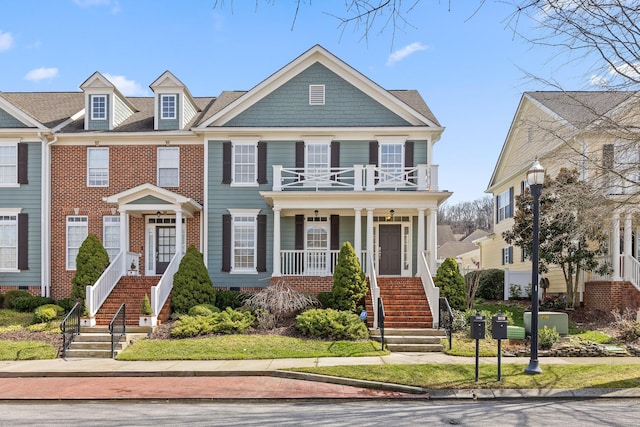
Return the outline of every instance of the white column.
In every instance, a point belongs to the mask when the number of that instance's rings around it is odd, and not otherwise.
[[[123,252],[121,263],[121,274],[124,275],[128,269],[127,258],[127,253],[129,248],[129,244],[128,235],[129,237],[128,228],[128,216],[126,211],[120,211],[120,252]]]
[[[625,266],[623,274],[624,278],[628,280],[630,271],[629,271],[628,267],[630,267],[626,261],[627,257],[632,255],[632,218],[631,213],[627,213],[625,217],[624,230],[624,246],[623,251],[625,256],[625,260],[623,265]]]
[[[281,272],[280,255],[281,247],[280,214],[281,208],[273,208],[273,248],[273,259],[272,276],[281,276]]]
[[[354,208],[355,213],[354,222],[354,242],[353,246],[357,256],[359,260],[361,256],[361,216],[362,208]],[[360,267],[365,267],[364,265]]]
[[[432,275],[435,275],[436,271],[437,249],[437,208],[429,210],[427,226],[427,245],[428,259],[427,259],[429,268]]]
[[[373,232],[374,228],[373,216],[374,208],[367,208],[366,243],[367,256],[367,260],[371,259],[374,264],[372,267],[375,267],[374,250]]]
[[[613,271],[611,279],[617,281],[621,279],[620,274],[620,215],[618,211],[615,211],[613,215],[612,227],[611,240],[611,252]]]
[[[422,255],[425,249],[425,209],[419,208],[418,211],[418,219],[417,242],[417,274],[419,277],[422,273],[422,260],[421,262]]]
[[[176,253],[182,253],[182,249],[183,243],[182,241],[183,231],[182,212],[180,210],[176,210],[175,214],[176,218],[176,226],[175,249]]]

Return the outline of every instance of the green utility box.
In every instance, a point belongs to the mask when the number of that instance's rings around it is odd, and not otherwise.
[[[525,338],[525,329],[522,327],[512,325],[508,325],[507,328],[507,338],[510,339],[524,340]]]
[[[568,316],[566,313],[554,312],[545,312],[538,312],[538,330],[542,329],[546,326],[552,329],[555,327],[557,332],[562,336],[568,335]],[[527,334],[531,334],[531,312],[525,312],[523,317],[525,328]]]

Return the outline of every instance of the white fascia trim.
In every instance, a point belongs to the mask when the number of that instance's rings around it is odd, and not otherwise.
[[[16,215],[20,213],[21,213],[22,209],[23,208],[0,208],[0,215]]]
[[[256,216],[260,213],[261,209],[235,209],[229,208],[227,209],[230,214],[236,216],[234,215],[247,216],[252,215]]]

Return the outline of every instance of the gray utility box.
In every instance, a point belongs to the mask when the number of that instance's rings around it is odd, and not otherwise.
[[[543,329],[545,325],[551,329],[555,327],[557,332],[562,336],[568,335],[568,316],[566,313],[556,312],[548,312],[544,311],[538,313],[538,330]],[[531,334],[531,312],[525,312],[523,317],[526,334]]]

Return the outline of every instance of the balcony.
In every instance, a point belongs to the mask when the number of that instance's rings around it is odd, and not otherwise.
[[[311,170],[303,168],[285,168],[280,165],[273,165],[273,191],[317,191],[321,190],[342,191],[438,191],[438,165],[431,165],[421,164],[414,167],[406,168],[392,168],[378,167],[374,165],[355,165],[349,168],[332,168],[324,170]]]

